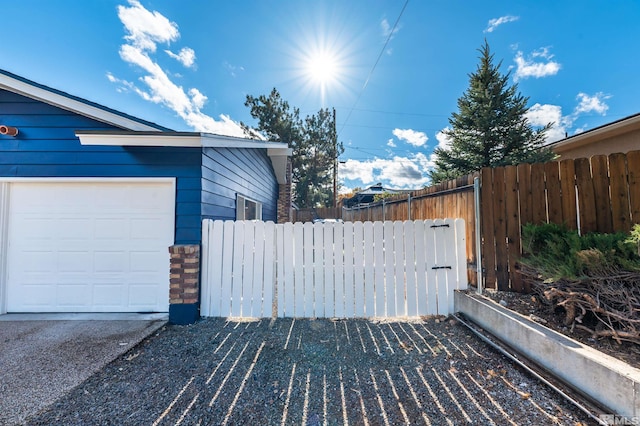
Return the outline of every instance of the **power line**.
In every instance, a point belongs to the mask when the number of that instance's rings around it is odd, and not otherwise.
[[[358,96],[348,114],[338,134],[342,133],[342,132],[352,113],[359,101],[362,95],[368,84],[373,73],[385,51],[387,46],[391,39],[406,8],[408,4],[409,0],[406,0],[400,13],[388,35],[386,40],[372,68],[369,73],[361,90]]]

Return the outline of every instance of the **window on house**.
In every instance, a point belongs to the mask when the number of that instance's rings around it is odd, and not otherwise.
[[[237,195],[237,199],[236,220],[262,220],[262,203],[252,200],[240,195]]]

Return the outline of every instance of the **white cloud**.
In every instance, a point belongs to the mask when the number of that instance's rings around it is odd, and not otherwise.
[[[612,96],[599,92],[592,96],[586,94],[581,92],[577,95],[577,99],[579,103],[574,112],[574,114],[578,114],[594,112],[601,115],[605,115],[609,107],[604,101]]]
[[[389,37],[393,38],[398,32],[400,28],[398,27],[392,29],[392,26],[391,26],[386,18],[384,18],[381,22],[380,27],[381,25],[382,33],[385,39]]]
[[[558,73],[561,67],[561,65],[557,62],[552,60],[553,56],[549,52],[548,48],[543,48],[531,53],[528,58],[524,57],[523,52],[519,51],[516,54],[514,60],[517,66],[514,78],[517,81],[521,79],[532,77],[539,78],[554,75]]]
[[[150,55],[156,52],[157,43],[168,43],[179,39],[178,26],[156,11],[151,12],[146,9],[136,0],[129,0],[129,6],[118,6],[118,16],[124,25],[126,32],[125,38],[127,42],[120,47],[120,57],[125,61],[144,70],[147,74],[140,78],[141,87],[117,78],[111,74],[107,74],[107,78],[112,82],[121,84],[140,95],[143,99],[169,108],[185,121],[190,127],[197,131],[240,137],[246,137],[240,125],[227,116],[223,114],[217,120],[207,115],[201,111],[207,101],[207,97],[194,87],[187,90],[173,82],[169,76]],[[171,57],[176,57],[186,66],[191,66],[195,60],[195,52],[189,48],[184,48],[177,55],[170,53]]]
[[[385,40],[392,40],[398,32],[400,30],[400,26],[396,26],[394,29],[390,24],[385,17],[380,24],[382,30],[382,34]],[[387,47],[385,51],[386,55],[390,55],[393,53],[393,49],[391,47]]]
[[[436,140],[438,141],[437,148],[446,149],[450,148],[451,143],[451,139],[444,132],[451,129],[448,127],[443,129],[436,134]],[[436,157],[435,153],[432,153],[427,161],[424,166],[426,170],[432,170],[435,166],[435,161]]]
[[[395,144],[393,139],[392,138],[388,140],[387,145],[388,146],[394,148],[398,146]]]
[[[179,38],[178,26],[169,20],[157,11],[151,12],[146,9],[136,0],[129,0],[130,7],[122,6],[118,6],[118,16],[128,33],[125,37],[131,44],[141,49],[155,52],[156,48],[156,43],[168,43]]]
[[[185,67],[190,68],[194,66],[196,57],[194,50],[188,47],[185,47],[180,50],[178,54],[176,54],[169,50],[164,51],[171,57],[177,60],[185,66]]]
[[[442,149],[446,149],[450,147],[451,143],[451,138],[450,140],[449,136],[444,133],[445,131],[451,129],[447,127],[436,134],[436,140],[438,140],[438,144],[437,147]]]
[[[189,90],[189,94],[191,98],[191,100],[194,106],[199,109],[203,107],[206,102],[208,98],[204,95],[197,89],[196,88],[192,88]]]
[[[587,95],[586,93],[580,92],[576,97],[578,104],[571,114],[563,115],[561,106],[546,104],[542,105],[537,103],[530,108],[526,115],[527,118],[534,127],[540,127],[544,126],[548,123],[552,122],[553,126],[547,133],[547,142],[553,142],[566,137],[569,133],[576,134],[585,131],[587,126],[583,125],[576,129],[572,130],[574,124],[581,115],[588,113],[595,112],[601,115],[605,115],[609,107],[604,101],[611,97],[600,92],[592,96]]]
[[[503,24],[516,21],[519,19],[519,16],[515,16],[507,15],[508,16],[504,16],[497,18],[492,19],[488,21],[488,25],[484,32],[488,32],[490,33],[494,31],[497,27]]]
[[[237,72],[240,71],[244,71],[244,67],[242,66],[237,66],[233,65],[226,61],[224,61],[223,65],[226,70],[228,71],[231,76],[235,78],[237,76]]]
[[[421,147],[427,142],[428,138],[426,134],[422,132],[417,131],[410,129],[400,129],[396,128],[391,132],[400,140],[402,140],[416,147]]]
[[[422,152],[408,157],[404,157],[396,156],[390,159],[377,159],[363,161],[353,160],[348,160],[343,164],[339,168],[340,177],[348,179],[363,182],[361,186],[365,186],[384,181],[386,186],[397,188],[415,189],[423,187],[430,181],[426,175],[427,167],[429,160]]]
[[[549,123],[553,123],[553,125],[546,134],[547,137],[546,142],[553,142],[564,138],[573,121],[571,117],[562,115],[562,108],[556,105],[542,104],[537,103],[528,110],[526,117],[533,127],[541,127],[545,126]]]

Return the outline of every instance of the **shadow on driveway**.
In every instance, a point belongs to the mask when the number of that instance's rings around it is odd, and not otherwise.
[[[11,314],[0,316],[0,425],[19,423],[26,417],[40,411],[132,347],[166,323],[166,315],[106,314],[93,315],[83,314]],[[103,318],[103,320],[87,320],[90,318]],[[70,320],[62,318],[75,318]]]
[[[455,321],[432,319],[394,322],[380,322],[364,320],[301,320],[285,319],[236,322],[223,319],[207,319],[190,326],[169,326],[147,339],[44,411],[27,421],[33,425],[63,424],[176,425],[286,425],[362,424],[369,425],[423,424],[431,425],[486,424],[506,425],[575,424],[586,416],[571,407],[545,387],[515,367]]]

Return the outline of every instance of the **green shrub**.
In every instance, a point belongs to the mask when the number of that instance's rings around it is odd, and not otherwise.
[[[640,227],[636,226],[630,235],[622,233],[605,234],[599,233],[589,233],[581,236],[575,230],[569,230],[565,225],[551,224],[538,225],[528,224],[523,227],[522,236],[524,257],[520,262],[536,269],[545,281],[552,282],[561,279],[577,279],[587,276],[598,275],[605,271],[610,272],[620,270],[640,271],[640,258],[637,251],[640,238]]]

